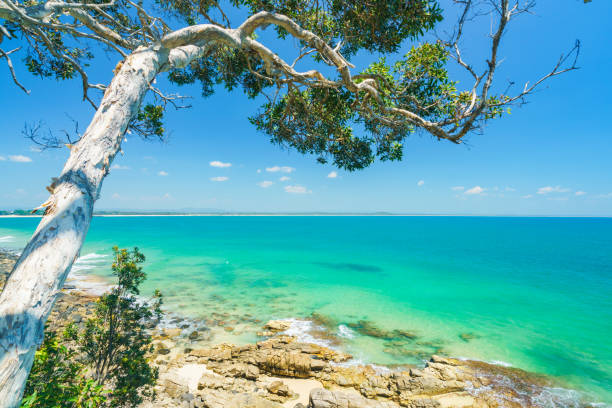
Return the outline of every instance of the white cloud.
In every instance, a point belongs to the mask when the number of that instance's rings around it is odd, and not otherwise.
[[[527,195],[522,196],[522,198],[527,199],[531,198],[534,196],[530,194],[529,194]]]
[[[229,177],[221,176],[216,176],[218,177],[213,177],[209,179],[212,181],[219,182],[223,182],[229,180]]]
[[[257,169],[257,173],[261,173],[261,169]]]
[[[561,193],[569,192],[571,190],[568,188],[563,188],[560,186],[546,186],[538,189],[537,194]]]
[[[511,187],[505,187],[505,191],[508,192],[512,192],[516,191],[516,189]]]
[[[268,172],[277,172],[290,173],[296,170],[295,169],[295,168],[287,166],[275,166],[271,167],[267,167],[266,170]]]
[[[171,199],[173,198],[170,193],[167,193],[163,195],[162,198],[163,199]]]
[[[258,183],[257,184],[257,185],[263,188],[267,188],[274,184],[272,181],[263,181]]]
[[[289,185],[284,187],[284,190],[288,193],[298,194],[302,194],[311,193],[311,191],[306,189],[306,187],[298,185]]]
[[[28,162],[32,162],[32,159],[26,156],[20,155],[9,155],[9,160],[13,162],[19,162],[23,163]]]
[[[1,156],[0,157],[0,161],[4,161],[7,159],[5,157]]]
[[[417,186],[421,187],[422,186],[426,183],[425,182],[424,180],[420,180],[417,182]]]
[[[118,193],[114,193],[111,197],[113,199],[120,199],[121,197]]]
[[[112,165],[111,169],[118,170],[128,170],[131,168],[128,166],[123,166],[119,164],[113,164],[113,167]]]
[[[168,176],[168,173],[164,171],[159,171],[158,174],[160,176]]]
[[[32,152],[37,153],[43,152],[42,151],[42,149],[38,147],[32,146],[28,149]]]
[[[456,191],[462,191],[466,188],[463,186],[455,186],[451,188],[451,190]]]
[[[582,196],[588,194],[584,191],[578,190],[580,191],[576,191],[575,194],[577,196]]]
[[[210,164],[210,166],[218,168],[227,168],[232,166],[232,164],[228,162],[229,163],[225,163],[220,161],[212,161],[208,164]]]
[[[600,194],[595,197],[599,198],[612,198],[612,192],[605,194]]]
[[[476,186],[472,188],[465,191],[464,194],[469,195],[475,195],[482,194],[485,190],[485,189],[479,186]]]
[[[291,178],[287,176],[283,176],[278,179],[282,182],[284,182],[290,180]]]
[[[327,178],[337,178],[337,176],[338,176],[336,171],[331,171],[327,176]]]

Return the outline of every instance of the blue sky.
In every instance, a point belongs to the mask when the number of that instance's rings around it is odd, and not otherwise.
[[[579,0],[547,1],[539,3],[535,16],[524,16],[515,22],[503,42],[501,55],[505,57],[498,79],[533,80],[549,70],[562,52],[569,50],[577,38],[583,42],[578,70],[551,80],[529,99],[529,105],[513,109],[512,114],[489,124],[482,135],[471,135],[466,146],[439,142],[426,135],[412,135],[406,142],[403,162],[376,163],[365,170],[350,173],[319,164],[311,157],[270,144],[266,136],[255,131],[246,118],[260,106],[237,91],[230,94],[221,89],[209,99],[201,99],[197,87],[180,88],[181,93],[193,95],[192,109],[168,112],[166,126],[170,131],[168,143],[146,142],[130,135],[104,184],[96,209],[135,209],[152,210],[211,209],[246,212],[301,212],[305,211],[360,212],[386,211],[403,213],[509,215],[612,215],[612,147],[609,120],[612,111],[610,74],[612,70],[609,22],[612,11],[611,1],[595,0],[586,6]],[[92,109],[81,102],[79,80],[63,82],[33,78],[17,63],[21,81],[33,91],[27,97],[11,83],[4,61],[0,61],[0,106],[4,118],[0,146],[0,209],[31,208],[45,201],[50,178],[60,172],[68,153],[67,149],[39,152],[20,134],[25,122],[42,121],[55,131],[72,127],[68,114],[85,128],[92,115]],[[93,81],[108,81],[116,60],[102,57],[92,69]],[[487,43],[472,30],[464,43],[467,55],[474,55]],[[271,41],[271,45],[288,54],[288,44]],[[373,57],[361,54],[354,62],[368,63]],[[478,28],[488,32],[487,19]]]

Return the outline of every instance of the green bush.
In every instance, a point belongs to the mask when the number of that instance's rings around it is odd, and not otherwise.
[[[147,329],[161,316],[162,295],[156,291],[152,302],[144,303],[137,298],[140,284],[147,278],[141,266],[146,257],[136,248],[132,251],[114,247],[114,261],[111,269],[118,279],[118,285],[109,292],[101,296],[97,302],[93,317],[87,320],[82,330],[70,323],[60,337],[54,332],[46,332],[43,344],[36,354],[34,362],[26,387],[22,407],[92,408],[97,407],[135,407],[146,397],[154,397],[153,387],[158,377],[158,370],[150,365],[145,356],[152,350],[152,339]]]

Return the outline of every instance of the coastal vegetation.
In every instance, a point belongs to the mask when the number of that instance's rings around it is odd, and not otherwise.
[[[117,285],[97,300],[90,317],[83,321],[80,328],[75,322],[69,322],[59,335],[55,330],[47,330],[41,348],[36,352],[32,370],[26,384],[22,407],[94,408],[103,406],[116,407],[135,407],[146,397],[152,397],[159,370],[152,366],[147,355],[153,351],[151,329],[161,317],[162,294],[157,291],[150,303],[138,298],[140,285],[147,277],[141,265],[146,258],[136,247],[131,251],[115,248],[112,270],[117,279]]]
[[[156,78],[164,74],[174,85],[200,83],[203,96],[211,96],[219,84],[230,90],[241,87],[248,96],[264,101],[250,121],[274,142],[350,171],[365,168],[375,160],[401,160],[405,138],[419,131],[436,139],[460,144],[467,135],[480,132],[488,121],[501,117],[548,79],[575,69],[579,43],[556,62],[547,74],[517,90],[495,81],[501,41],[513,19],[530,11],[534,2],[499,0],[481,3],[469,0],[456,1],[457,25],[446,39],[432,39],[426,35],[443,19],[443,12],[437,1],[337,0],[311,2],[240,0],[226,6],[248,16],[236,25],[217,1],[155,1],[150,3],[116,0],[105,2],[81,2],[0,0],[0,42],[16,45],[11,51],[0,50],[18,88],[29,92],[16,75],[11,60],[24,47],[26,69],[40,78],[81,79],[84,100],[96,110],[85,134],[65,140],[40,135],[34,128],[29,137],[44,148],[67,146],[71,154],[61,174],[47,188],[51,196],[39,208],[45,213],[33,237],[23,251],[0,296],[0,371],[0,400],[10,407],[18,406],[36,349],[42,341],[44,326],[62,286],[83,245],[102,186],[127,131],[149,138],[164,138],[163,115],[167,107],[181,107],[182,98],[156,88]],[[491,38],[479,62],[467,62],[459,47],[467,24],[478,24]],[[118,61],[110,84],[91,83],[87,70],[103,51]],[[274,29],[278,40],[297,46],[295,60],[285,60],[286,50],[274,50],[259,40],[256,32],[267,27]],[[374,60],[359,69],[349,61],[360,52],[390,56]],[[448,66],[453,63],[471,80],[467,87],[451,76]],[[406,41],[414,42],[405,56],[395,54]],[[103,341],[94,329],[89,338]],[[99,380],[108,374],[102,369]]]

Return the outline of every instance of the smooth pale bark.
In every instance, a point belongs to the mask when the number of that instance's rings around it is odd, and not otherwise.
[[[31,367],[35,351],[43,338],[44,324],[65,281],[73,263],[77,258],[90,224],[94,202],[98,198],[104,177],[108,174],[110,164],[119,149],[126,130],[130,121],[138,111],[142,100],[155,76],[168,60],[168,50],[159,46],[137,49],[126,59],[109,86],[95,115],[79,143],[73,147],[69,158],[60,176],[51,186],[52,192],[46,212],[32,238],[24,250],[13,270],[0,296],[0,407],[19,407],[22,396],[23,388]]]

